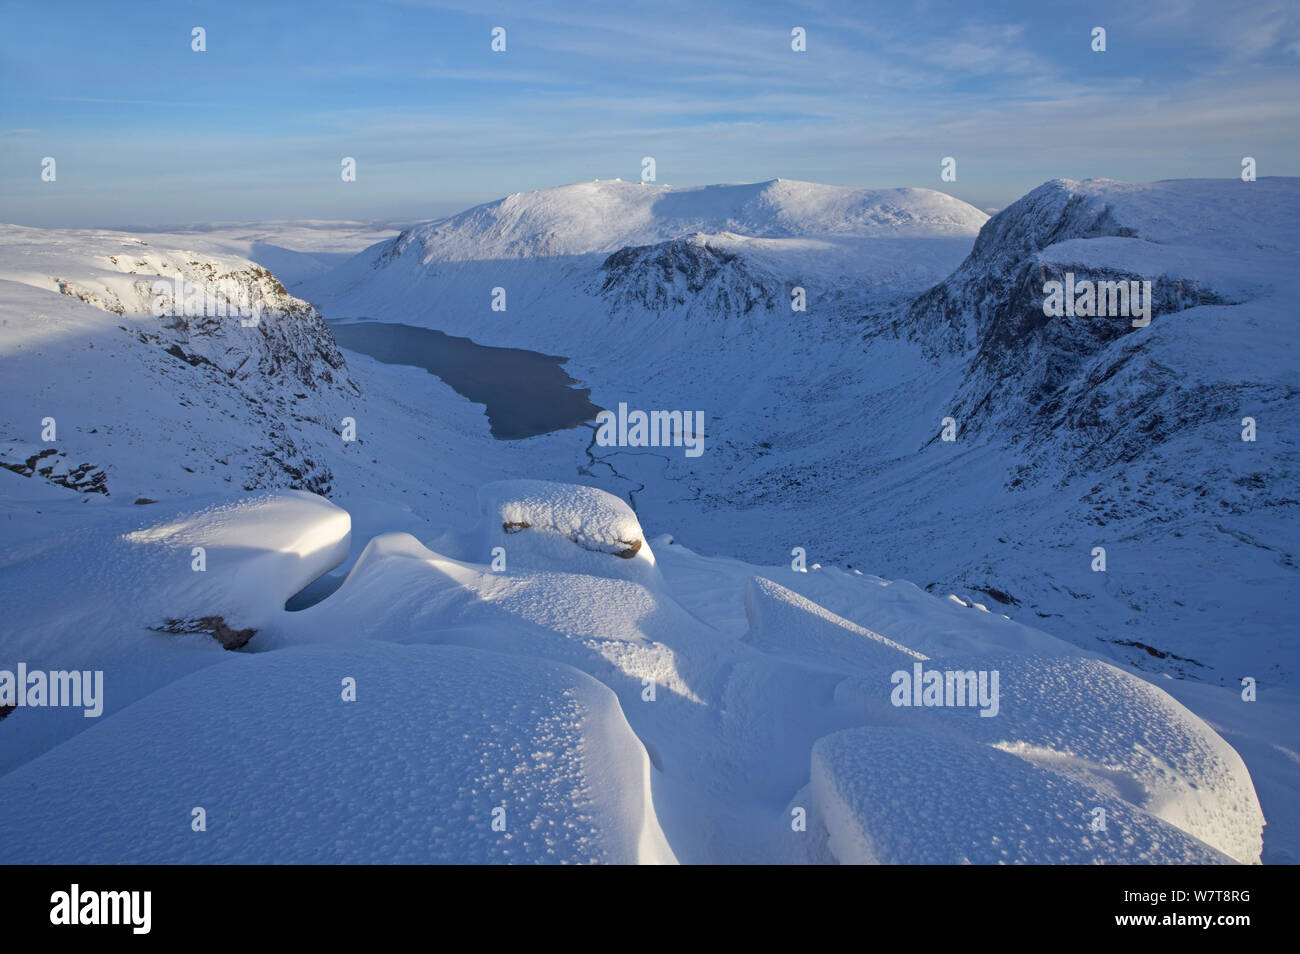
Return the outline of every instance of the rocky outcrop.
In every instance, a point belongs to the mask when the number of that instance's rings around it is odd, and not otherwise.
[[[1148,348],[1154,329],[1193,307],[1241,305],[1254,297],[1249,287],[1200,270],[1205,250],[1198,242],[1213,231],[1190,237],[1178,227],[1183,218],[1199,214],[1189,206],[1195,197],[1170,189],[1152,196],[1135,187],[1100,181],[1053,180],[996,215],[982,228],[971,254],[949,278],[917,298],[892,321],[891,332],[918,341],[936,362],[957,356],[967,365],[950,407],[964,437],[984,436],[1055,453],[1068,444],[1075,472],[1131,458],[1172,437],[1181,427],[1230,417],[1250,401],[1234,382],[1187,387],[1186,374],[1152,355],[1166,346]],[[1047,315],[1044,306],[1048,282],[1066,282],[1068,274],[1074,282],[1150,282],[1150,325],[1136,328],[1129,315]]]
[[[709,235],[697,235],[689,238],[645,246],[627,247],[611,254],[602,263],[600,293],[613,309],[639,307],[654,312],[686,308],[723,317],[746,314],[758,307],[769,311],[775,306],[777,285],[771,282],[764,283],[750,271],[742,257]]]
[[[209,470],[214,460],[244,490],[279,487],[329,493],[335,480],[316,443],[333,439],[339,422],[361,391],[349,375],[344,357],[316,307],[291,295],[271,271],[243,258],[163,247],[123,233],[69,231],[55,234],[12,226],[0,239],[0,275],[19,297],[37,293],[19,314],[36,329],[47,319],[39,310],[39,293],[16,292],[20,285],[55,293],[114,316],[103,323],[66,313],[66,349],[130,349],[136,369],[165,382],[164,390],[182,407],[204,407],[236,424],[229,437],[242,441],[236,449],[224,438],[205,455],[201,448],[213,435],[192,435],[186,471]],[[65,453],[98,453],[59,446],[57,455],[19,432],[0,434],[0,466],[82,492],[112,494],[114,471],[125,448],[77,461],[64,460]],[[120,441],[135,426],[118,421],[112,428]],[[88,392],[79,407],[91,409],[102,396]],[[131,338],[119,344],[111,338],[118,334]],[[77,433],[69,423],[60,435]]]

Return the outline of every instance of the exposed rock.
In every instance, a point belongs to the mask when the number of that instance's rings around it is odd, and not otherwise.
[[[239,630],[232,629],[221,616],[207,616],[202,618],[187,619],[169,618],[163,626],[151,627],[154,631],[176,634],[186,634],[205,633],[211,635],[228,651],[241,650],[258,631],[252,628]]]
[[[626,247],[609,255],[601,265],[603,279],[599,292],[612,301],[612,307],[618,308],[636,305],[655,311],[689,307],[694,311],[724,316],[747,314],[759,306],[770,310],[776,303],[772,283],[765,284],[748,270],[744,260],[715,239],[703,234],[653,245]]]

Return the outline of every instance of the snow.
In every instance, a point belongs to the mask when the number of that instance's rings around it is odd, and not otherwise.
[[[171,284],[180,279],[205,286],[211,292],[230,296],[238,306],[251,303],[237,298],[238,292],[253,290],[269,311],[292,304],[276,277],[248,258],[228,252],[225,246],[192,234],[161,235],[92,230],[47,230],[7,225],[0,232],[0,277],[73,296],[120,315],[148,315],[153,311],[156,282]],[[199,238],[195,246],[183,240]]]
[[[1231,861],[1195,838],[1118,798],[996,750],[983,750],[937,735],[902,729],[860,728],[837,733],[819,740],[812,753],[812,799],[827,832],[828,848],[835,859],[844,864],[1223,864]],[[1104,817],[1106,830],[1092,831],[1092,823]]]
[[[349,514],[322,498],[302,492],[282,491],[232,499],[192,498],[183,504],[120,505],[89,508],[76,500],[45,500],[35,509],[7,499],[4,506],[5,546],[0,563],[5,582],[7,625],[0,668],[22,661],[40,670],[105,670],[107,676],[103,719],[193,669],[221,662],[225,654],[212,635],[168,631],[170,622],[220,618],[236,630],[264,628],[298,589],[338,564],[348,552],[350,529]],[[26,713],[13,713],[0,728],[0,770],[82,729],[67,710],[49,710],[29,722]],[[0,471],[13,494],[22,478]],[[202,547],[203,570],[196,570],[194,547]],[[11,724],[25,727],[6,733]]]
[[[372,645],[359,648],[308,648],[233,658],[164,687],[110,720],[0,778],[7,833],[6,860],[13,863],[90,863],[208,864],[219,863],[673,863],[673,856],[657,824],[648,790],[650,762],[607,688],[569,667],[456,647]],[[356,701],[344,701],[343,679],[355,679]],[[192,830],[195,807],[205,809],[205,831]]]
[[[0,781],[5,828],[24,831],[22,860],[85,858],[143,861],[487,861],[510,860],[735,862],[817,860],[818,834],[790,830],[789,806],[812,781],[813,812],[826,820],[833,855],[849,859],[841,831],[870,829],[880,815],[825,794],[820,742],[868,721],[885,732],[964,740],[962,792],[1006,775],[1005,759],[1032,767],[1036,783],[1107,808],[1138,846],[1107,859],[1216,860],[1211,844],[1257,861],[1261,819],[1249,777],[1233,750],[1190,712],[1149,683],[1081,656],[1063,663],[1050,636],[1037,634],[1046,655],[1000,658],[1006,695],[997,719],[949,710],[897,710],[881,704],[889,683],[872,677],[924,658],[875,617],[841,618],[796,591],[810,581],[845,598],[889,589],[881,581],[828,568],[814,573],[710,559],[665,542],[656,560],[663,576],[643,582],[611,570],[632,562],[549,533],[561,547],[534,549],[525,565],[492,571],[485,553],[460,560],[396,532],[372,539],[340,588],[313,607],[293,613],[281,608],[289,592],[340,561],[350,523],[337,507],[306,493],[284,493],[127,522],[119,512],[65,544],[119,602],[85,604],[116,627],[115,652],[105,652],[102,625],[77,655],[76,665],[105,669],[106,715],[90,729],[41,710],[17,710],[0,726],[0,753],[12,768]],[[619,502],[584,487],[506,481],[484,489],[477,528],[446,533],[438,542],[474,539],[506,514],[606,537],[645,539],[639,523]],[[40,619],[56,583],[49,567],[70,557],[37,536],[6,550],[5,573],[34,585],[17,618],[33,662],[71,618]],[[923,631],[953,613],[1033,639],[1033,631],[909,587],[892,593],[890,616]],[[209,616],[221,612],[233,627],[257,624],[245,652],[231,655],[204,633],[174,636],[144,629],[163,613]],[[1017,860],[1057,859],[1060,821],[1021,834]],[[935,810],[935,824],[957,824],[970,800],[948,794]],[[211,577],[188,569],[189,546],[208,545]],[[493,833],[486,812],[502,803],[519,826]],[[714,593],[675,585],[700,567],[713,576]],[[194,805],[209,808],[208,841],[186,827]],[[358,680],[355,704],[339,697],[344,676]],[[159,579],[147,594],[131,594],[128,580]],[[606,566],[574,563],[565,549]],[[94,787],[72,784],[89,770]]]
[[[746,642],[769,653],[779,654],[849,672],[885,666],[897,666],[929,658],[839,616],[773,581],[756,577],[745,582],[744,603],[750,629],[745,638]]]
[[[1259,859],[1263,819],[1247,769],[1238,754],[1204,722],[1159,688],[1098,660],[1020,656],[996,659],[985,657],[939,657],[932,665],[946,671],[996,670],[999,674],[999,705],[996,717],[982,718],[961,707],[898,708],[894,722],[928,728],[949,736],[959,736],[1018,756],[1027,762],[1118,797],[1174,825],[1245,864]],[[837,702],[851,710],[875,711],[890,684],[884,668],[872,676],[854,676],[836,688]]]
[[[635,515],[626,502],[605,491],[576,484],[559,484],[529,479],[489,483],[479,491],[478,500],[484,531],[483,554],[499,546],[516,567],[554,562],[572,571],[618,572],[647,582],[655,579],[653,552],[643,538]],[[589,557],[584,554],[613,554],[628,562],[624,566],[605,559]]]
[[[1294,455],[1281,424],[1292,415],[1295,184],[1053,182],[993,218],[929,190],[856,190],[778,181],[701,189],[605,182],[525,193],[403,232],[337,223],[232,226],[170,234],[0,229],[0,462],[0,573],[7,610],[0,665],[105,670],[105,713],[19,708],[0,720],[0,833],[16,861],[197,861],[1050,862],[1294,862],[1300,855],[1292,603]],[[483,412],[425,371],[338,353],[307,298],[332,318],[367,315],[566,356],[598,405],[705,409],[710,450],[697,461],[635,448],[597,448],[581,429],[508,443],[491,439]],[[1218,299],[1158,316],[1142,337],[1063,339],[1055,352],[1029,335],[975,351],[962,342],[997,330],[1001,288],[1024,268],[1122,270],[1198,284]],[[154,319],[139,283],[176,275],[262,287],[280,310],[258,328]],[[999,712],[890,705],[890,675],[914,665],[1001,673]],[[1065,356],[1080,363],[1064,381],[1063,412],[1093,411],[1115,431],[1105,442],[1076,438],[1075,420],[1036,419],[1037,373]],[[943,416],[997,387],[986,418],[964,405],[960,442],[934,440]],[[926,294],[936,284],[988,325],[953,328]],[[232,653],[198,623],[214,618],[252,638]],[[1242,407],[1261,419],[1261,444],[1239,441]],[[1260,678],[1259,702],[1240,699],[1240,675]],[[1110,572],[1091,573],[1089,551],[1107,545]],[[190,831],[193,806],[207,805],[209,831]],[[790,569],[791,547],[806,547],[810,573]],[[358,702],[339,698],[344,674],[358,678]],[[490,808],[505,804],[508,831],[492,832]],[[509,290],[508,312],[489,310],[496,285]],[[806,288],[808,312],[790,311],[793,286]],[[1011,370],[981,366],[981,353],[1007,356]],[[58,419],[58,440],[40,439],[44,416]],[[808,831],[791,829],[792,808],[808,809]],[[357,421],[358,441],[340,439],[343,417]],[[206,571],[192,570],[193,547],[206,548]],[[305,587],[315,605],[285,609]]]
[[[564,256],[613,251],[626,246],[654,244],[699,233],[727,232],[766,239],[820,235],[858,236],[974,232],[988,217],[983,213],[943,193],[922,189],[866,190],[779,179],[763,183],[688,188],[610,180],[575,184],[511,196],[405,232],[395,245],[398,255],[417,247],[425,263],[538,256]]]
[[[123,231],[154,246],[166,247],[181,243],[206,257],[227,256],[254,261],[271,272],[291,290],[306,279],[323,275],[342,262],[376,243],[395,237],[402,230],[398,226],[384,222],[366,223],[349,221],[297,220],[247,223],[228,222],[182,226],[126,226]],[[60,230],[64,235],[72,234],[77,230]]]

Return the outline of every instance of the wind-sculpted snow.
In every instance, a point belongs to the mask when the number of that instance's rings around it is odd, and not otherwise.
[[[834,614],[813,602],[770,580],[756,577],[745,582],[744,597],[745,608],[750,627],[745,642],[767,652],[850,672],[887,666],[894,667],[929,658]]]
[[[928,665],[945,672],[998,671],[999,693],[996,717],[980,718],[968,708],[947,706],[895,708],[895,724],[934,731],[1014,754],[1038,766],[1125,801],[1184,830],[1241,862],[1255,862],[1260,856],[1263,819],[1248,772],[1237,753],[1196,716],[1157,687],[1099,660],[1019,655],[1000,658],[943,656]],[[847,709],[873,715],[890,691],[890,671],[882,667],[870,676],[855,675],[836,688],[836,700]]]
[[[478,526],[421,542],[406,532],[371,539],[342,586],[315,606],[291,613],[280,606],[287,594],[341,559],[348,519],[329,504],[304,494],[278,494],[189,512],[173,509],[132,526],[108,522],[58,540],[59,527],[30,515],[0,572],[33,583],[29,600],[15,609],[23,637],[14,647],[35,665],[101,666],[115,702],[88,732],[48,709],[19,709],[0,722],[0,830],[24,832],[17,861],[1257,861],[1262,820],[1248,773],[1234,751],[1204,723],[1150,684],[996,615],[958,606],[909,585],[829,570],[796,571],[698,555],[659,537],[652,565],[648,543],[632,559],[579,541],[646,540],[636,516],[618,499],[583,486],[507,480],[484,488]],[[990,700],[979,682],[981,707],[899,706],[891,682],[916,668],[1001,670]],[[209,635],[149,629],[160,613],[222,615],[257,634],[235,655]],[[40,581],[73,545],[86,575],[88,600],[53,613]],[[121,579],[156,579],[147,594],[111,593]],[[207,545],[208,571],[189,569],[190,547]],[[189,812],[206,809],[206,833],[189,829]],[[1107,831],[1093,830],[1094,808],[1105,809]],[[626,569],[644,555],[653,576]],[[493,828],[493,808],[504,808],[504,828]]]
[[[269,623],[283,615],[284,602],[304,585],[337,565],[348,552],[350,515],[317,495],[288,491],[233,500],[192,498],[182,505],[159,503],[144,507],[127,504],[89,511],[80,501],[45,500],[34,513],[26,505],[5,506],[6,537],[0,555],[6,622],[0,645],[0,670],[21,662],[40,670],[103,670],[105,683],[104,718],[182,674],[222,661],[226,654],[216,632],[245,632],[255,648]],[[34,751],[96,724],[72,709],[31,709],[12,712],[0,727],[0,771],[17,763]]]
[[[0,779],[6,861],[14,863],[671,863],[675,860],[657,824],[649,790],[650,760],[623,718],[614,695],[593,679],[564,665],[455,647],[369,645],[298,649],[234,659],[179,680],[82,735]],[[193,831],[195,807],[203,809],[205,830]],[[355,701],[343,701],[345,679],[355,685]]]
[[[231,500],[191,498],[183,504],[127,505],[88,515],[79,502],[45,503],[51,520],[42,522],[27,514],[12,522],[30,528],[60,526],[53,534],[24,539],[17,527],[3,551],[3,570],[8,581],[6,615],[12,626],[5,649],[49,664],[100,661],[119,652],[138,653],[165,641],[142,633],[120,633],[114,623],[152,624],[165,617],[222,616],[242,626],[260,627],[282,612],[284,602],[305,584],[338,564],[348,552],[350,515],[323,498],[303,492],[283,491]],[[75,601],[59,597],[68,592],[69,574],[76,574]],[[98,620],[107,630],[96,630],[91,621]]]
[[[981,750],[941,735],[902,729],[860,728],[837,733],[818,741],[812,753],[812,797],[827,834],[827,847],[834,858],[844,864],[1222,864],[1232,860],[1177,828],[1112,795],[994,749]],[[1106,828],[1093,831],[1092,823],[1103,818]]]
[[[605,574],[614,572],[647,582],[654,581],[654,555],[642,536],[635,514],[624,501],[604,491],[586,486],[530,480],[491,482],[480,490],[478,500],[486,531],[481,545],[486,552],[497,546],[512,552],[515,566],[562,566],[573,571]],[[582,551],[603,555],[612,554],[629,562],[622,565],[584,555]]]

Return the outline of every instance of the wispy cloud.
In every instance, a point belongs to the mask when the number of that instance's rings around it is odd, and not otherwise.
[[[1235,155],[1255,154],[1268,174],[1300,174],[1296,95],[1300,33],[1293,4],[1158,0],[1140,5],[1109,0],[1083,8],[1046,9],[1034,0],[998,0],[977,10],[954,0],[909,5],[820,2],[660,2],[651,11],[611,4],[393,0],[357,10],[303,5],[208,9],[208,53],[191,52],[188,29],[158,18],[130,25],[97,4],[80,9],[77,30],[62,30],[50,10],[14,7],[0,44],[0,125],[10,127],[0,144],[0,174],[19,217],[77,216],[130,207],[132,217],[174,221],[177,202],[194,206],[184,218],[223,217],[371,218],[587,178],[638,175],[642,155],[656,155],[661,180],[690,184],[784,176],[873,186],[940,185],[937,160],[948,154],[959,158],[959,181],[941,186],[982,206],[1002,206],[1048,177],[1094,174],[1131,179],[1234,174]],[[48,154],[59,158],[59,186],[42,183],[33,162]],[[344,187],[337,173],[343,155],[358,159],[359,180]],[[1093,25],[1107,27],[1109,50],[1093,54],[1089,45]],[[507,52],[489,49],[494,25],[508,29]],[[807,30],[807,52],[791,51],[790,30]]]

